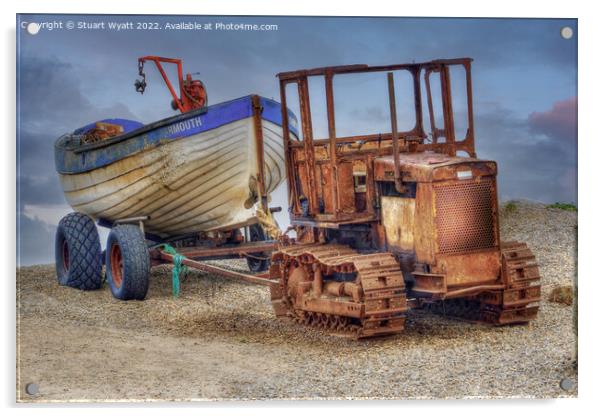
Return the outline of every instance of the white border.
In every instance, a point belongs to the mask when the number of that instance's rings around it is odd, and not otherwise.
[[[14,365],[15,315],[15,118],[15,13],[118,13],[141,14],[292,15],[403,16],[545,17],[560,18],[578,18],[579,60],[579,210],[580,341],[579,398],[542,401],[512,400],[492,401],[410,402],[337,402],[333,403],[283,402],[257,403],[253,402],[176,405],[179,411],[187,413],[229,413],[233,407],[270,414],[304,414],[308,412],[340,410],[346,413],[364,413],[378,404],[380,412],[435,412],[445,414],[506,414],[524,407],[530,412],[578,414],[597,403],[602,395],[598,390],[600,375],[600,309],[596,307],[600,302],[601,291],[599,272],[600,223],[599,172],[596,168],[602,165],[599,126],[599,100],[602,95],[600,89],[600,55],[601,23],[592,2],[559,1],[529,2],[522,0],[506,0],[502,2],[483,2],[430,0],[407,2],[390,2],[378,0],[363,2],[326,2],[322,0],[285,1],[239,0],[226,2],[173,0],[153,1],[149,0],[80,2],[65,0],[29,0],[11,4],[2,3],[3,54],[2,77],[2,123],[6,133],[0,141],[2,148],[2,193],[4,197],[0,228],[4,236],[0,253],[6,271],[3,275],[3,304],[2,334],[4,355],[0,369],[2,376],[2,406],[14,407],[15,369]],[[19,406],[27,408],[27,412],[39,407],[56,414],[81,412],[81,409],[64,409],[54,406]],[[167,410],[164,405],[145,405],[144,414],[164,414],[176,409]],[[111,412],[132,412],[134,405],[110,405]],[[106,406],[92,405],[84,411],[96,414],[106,413]]]

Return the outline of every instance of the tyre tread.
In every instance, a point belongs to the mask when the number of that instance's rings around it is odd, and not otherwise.
[[[114,240],[120,247],[122,254],[124,268],[122,285],[119,289],[110,284],[114,296],[119,299],[124,300],[141,300],[145,298],[148,290],[150,269],[150,259],[144,235],[138,226],[129,224],[119,225],[112,229],[108,241],[105,262],[107,266],[107,276],[110,280],[110,248]]]
[[[96,290],[102,286],[102,262],[100,240],[94,221],[88,216],[74,211],[62,218],[57,229],[57,234],[55,250],[55,259],[57,263],[57,276],[59,284],[84,290]],[[67,242],[69,250],[69,271],[61,273],[62,269],[58,262],[62,262],[62,243],[59,247],[61,233]]]

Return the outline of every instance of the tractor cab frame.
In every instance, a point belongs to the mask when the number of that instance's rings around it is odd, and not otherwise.
[[[462,150],[469,156],[475,157],[472,99],[471,58],[437,60],[429,62],[380,66],[354,65],[319,68],[279,73],[282,109],[287,107],[287,85],[296,84],[299,100],[302,141],[290,140],[288,122],[283,123],[290,209],[293,225],[312,225],[317,227],[336,228],[338,224],[358,223],[377,220],[373,204],[376,191],[372,163],[377,157],[408,152],[423,152],[430,151],[454,156]],[[388,72],[390,118],[391,132],[338,137],[335,116],[335,93],[333,85],[334,78],[348,74]],[[405,71],[411,75],[413,87],[415,126],[409,131],[397,132],[397,115],[393,71]],[[450,67],[463,67],[465,75],[467,119],[467,130],[464,137],[456,137],[452,99]],[[328,137],[314,139],[308,83],[309,77],[320,77],[324,80]],[[340,180],[353,176],[354,186],[357,190],[365,190],[365,210],[353,209],[355,196]],[[439,89],[444,125],[437,125],[434,109],[434,89]],[[399,191],[404,189],[398,156],[393,156],[395,188]],[[426,103],[430,132],[427,136],[424,126],[422,90],[426,90]],[[433,78],[439,78],[439,82],[432,83]],[[351,170],[353,175],[345,175]]]

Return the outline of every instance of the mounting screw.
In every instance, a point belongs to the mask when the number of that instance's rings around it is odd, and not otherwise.
[[[31,35],[35,35],[39,32],[41,27],[40,26],[38,23],[32,22],[30,23],[28,23],[26,27],[27,32]]]
[[[567,40],[572,38],[573,36],[573,30],[571,27],[567,26],[566,26],[561,29],[560,33],[562,37],[562,38]]]
[[[560,386],[562,390],[568,391],[572,390],[574,387],[574,382],[571,380],[567,378],[563,378],[560,382]]]
[[[37,384],[38,383],[29,383],[25,385],[25,390],[27,394],[32,396],[37,394],[39,392],[39,388]]]

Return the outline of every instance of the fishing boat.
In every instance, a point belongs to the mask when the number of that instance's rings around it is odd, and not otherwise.
[[[252,222],[256,211],[255,205],[262,195],[268,195],[286,178],[282,134],[282,111],[279,103],[268,98],[252,95],[209,106],[204,106],[146,125],[131,120],[109,119],[90,124],[60,137],[55,143],[55,163],[66,200],[74,210],[88,215],[96,220],[111,224],[125,218],[145,217],[144,227],[147,232],[163,237],[236,228]],[[288,111],[287,119],[292,141],[298,139],[297,121],[293,113]]]

